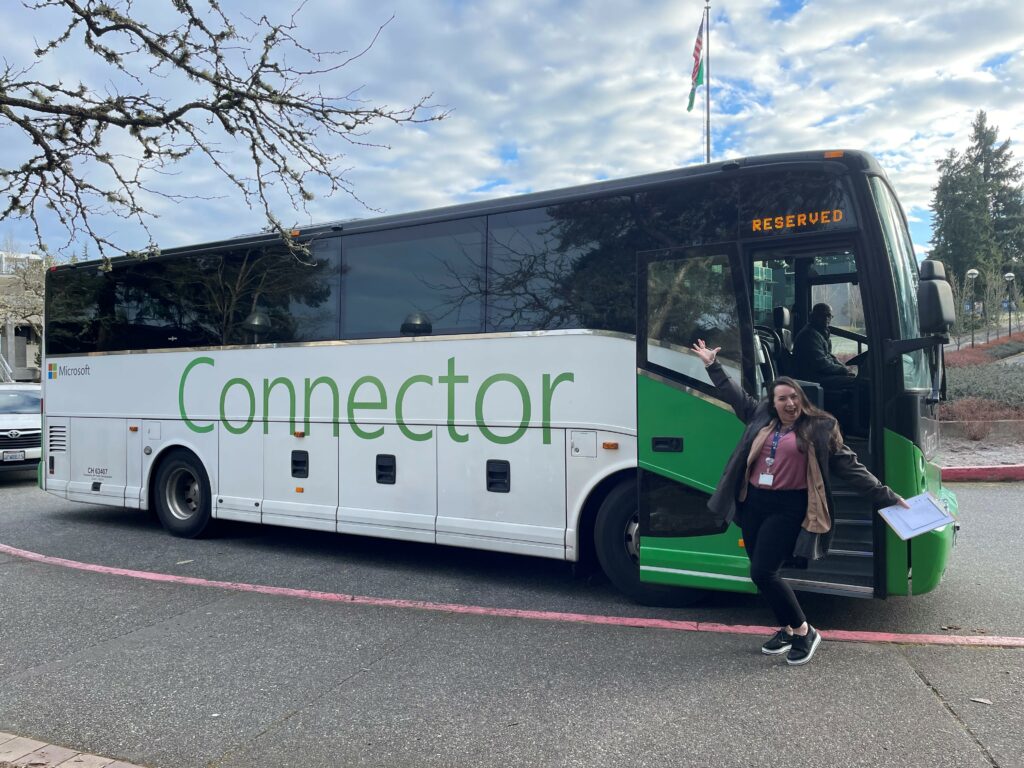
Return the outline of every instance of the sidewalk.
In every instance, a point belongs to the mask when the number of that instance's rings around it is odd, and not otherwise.
[[[144,768],[138,765],[77,751],[0,731],[0,768],[62,768]]]
[[[938,454],[932,461],[942,467],[942,477],[945,481],[968,482],[1007,482],[1024,480],[1024,445],[1020,441],[1006,440],[995,440],[975,441],[964,438],[952,438],[944,436],[941,440]]]

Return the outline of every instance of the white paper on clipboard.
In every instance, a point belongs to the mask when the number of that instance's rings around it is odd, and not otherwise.
[[[907,540],[921,534],[938,528],[955,521],[946,509],[928,492],[905,500],[911,506],[907,508],[896,505],[883,508],[878,511],[888,524],[902,540]]]

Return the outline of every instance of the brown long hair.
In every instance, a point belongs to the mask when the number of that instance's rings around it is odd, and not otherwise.
[[[815,422],[820,421],[830,422],[832,426],[829,442],[830,449],[834,449],[841,439],[837,420],[830,414],[811,403],[803,389],[797,381],[787,376],[780,376],[773,380],[768,387],[768,404],[770,412],[781,424],[781,420],[774,406],[774,396],[776,388],[781,385],[789,386],[796,391],[801,405],[801,413],[794,426],[799,448],[802,452],[806,452],[806,447],[811,441],[811,430]]]

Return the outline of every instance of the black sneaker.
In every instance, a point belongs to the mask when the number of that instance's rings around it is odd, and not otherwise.
[[[821,636],[813,626],[809,626],[807,634],[804,636],[794,634],[792,641],[792,647],[789,652],[787,658],[787,664],[792,665],[800,665],[805,664],[811,660],[817,648],[821,641]]]
[[[781,628],[772,637],[762,645],[761,650],[763,654],[770,655],[778,655],[789,651],[793,643],[794,636]]]

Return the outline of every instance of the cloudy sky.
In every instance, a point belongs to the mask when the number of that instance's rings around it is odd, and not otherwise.
[[[280,207],[281,219],[299,224],[414,210],[697,164],[703,161],[703,90],[692,113],[686,113],[693,45],[704,5],[697,0],[308,0],[298,17],[298,37],[314,48],[360,50],[380,26],[394,16],[370,51],[321,84],[336,95],[356,90],[369,102],[403,106],[426,94],[452,112],[444,122],[380,129],[366,138],[391,148],[345,147],[343,166],[363,204],[344,195],[313,201],[307,214]],[[1024,4],[1017,0],[857,0],[780,0],[716,0],[711,9],[712,159],[803,149],[860,148],[874,153],[888,171],[910,217],[917,250],[926,251],[931,234],[928,209],[936,177],[935,161],[952,148],[965,148],[972,118],[980,107],[1024,160]],[[164,248],[257,230],[262,222],[216,174],[198,165],[158,180],[170,192],[199,190],[214,199],[173,205],[154,199],[153,234]],[[32,59],[31,29],[41,41],[48,20],[7,1],[0,6],[0,27],[7,63],[23,65]],[[86,80],[102,89],[104,73],[69,47],[41,72]],[[280,16],[287,0],[220,0],[227,14]],[[103,229],[128,249],[146,243],[140,232],[113,219]],[[18,138],[0,122],[0,167],[17,161]],[[23,221],[0,222],[0,236],[30,247],[32,234]],[[65,239],[56,228],[46,230],[47,242],[59,247]],[[154,5],[137,1],[140,15]]]

